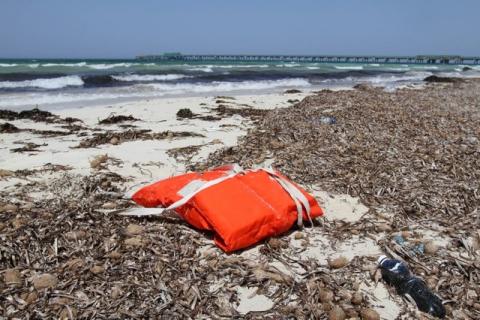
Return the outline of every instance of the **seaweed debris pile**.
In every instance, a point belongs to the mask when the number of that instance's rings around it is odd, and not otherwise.
[[[212,155],[207,163],[197,164],[196,169],[211,167],[228,162],[237,163],[247,168],[270,160],[275,167],[296,181],[331,192],[346,193],[358,198],[371,210],[357,222],[327,227],[335,238],[346,239],[360,235],[374,237],[385,252],[405,260],[447,301],[447,309],[453,317],[478,318],[480,314],[478,299],[480,295],[480,156],[480,81],[469,80],[463,83],[428,85],[422,90],[404,89],[391,93],[378,88],[337,92],[321,91],[288,108],[274,110],[235,147],[221,150]],[[324,121],[325,117],[336,119],[335,124]]]

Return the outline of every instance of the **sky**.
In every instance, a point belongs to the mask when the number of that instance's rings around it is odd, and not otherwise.
[[[157,54],[165,52],[200,53],[286,54],[395,55],[440,54],[480,55],[480,1],[476,0],[318,0],[245,0],[239,1],[217,0],[0,0],[0,58],[131,58],[143,54]]]

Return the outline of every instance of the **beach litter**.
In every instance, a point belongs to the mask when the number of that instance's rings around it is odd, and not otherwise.
[[[312,225],[312,219],[322,216],[323,212],[314,198],[304,190],[273,169],[244,170],[235,166],[224,166],[213,170],[199,173],[189,173],[162,180],[142,188],[133,194],[132,198],[136,203],[148,208],[132,208],[120,214],[138,216],[159,215],[168,210],[174,210],[184,219],[193,226],[199,229],[213,231],[215,244],[226,252],[230,252],[249,247],[267,238],[281,234],[287,231],[296,223],[298,227],[302,227],[304,221],[309,221]]]
[[[419,309],[436,317],[445,318],[446,312],[441,299],[433,293],[423,280],[413,275],[405,262],[393,259],[389,259],[385,256],[381,256],[378,260],[379,267],[381,271],[383,279],[389,284],[395,287],[399,294],[406,295],[410,298],[413,299]]]

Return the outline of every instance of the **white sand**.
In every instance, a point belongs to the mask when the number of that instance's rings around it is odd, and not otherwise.
[[[120,160],[113,170],[123,176],[131,178],[130,186],[175,175],[185,171],[185,166],[167,154],[170,149],[192,146],[201,146],[198,154],[191,159],[196,161],[204,158],[217,149],[236,144],[238,137],[245,134],[250,122],[239,116],[227,117],[219,121],[205,121],[197,119],[177,120],[176,113],[180,108],[189,108],[195,113],[203,115],[216,115],[209,109],[217,106],[214,97],[194,97],[148,100],[137,102],[122,103],[109,106],[91,106],[83,108],[57,110],[53,112],[62,117],[74,117],[82,120],[86,126],[106,130],[125,131],[117,125],[99,125],[98,121],[112,114],[121,115],[131,115],[143,121],[131,122],[139,129],[149,129],[153,132],[174,131],[187,131],[201,134],[206,137],[192,137],[157,140],[127,142],[117,145],[108,144],[92,148],[81,148],[73,149],[84,137],[69,135],[61,137],[44,138],[28,132],[5,134],[0,135],[0,169],[8,170],[37,169],[49,163],[69,166],[74,169],[70,172],[87,175],[91,172],[90,161],[96,156],[104,154]],[[285,107],[289,105],[288,99],[300,99],[307,94],[274,94],[251,96],[237,96],[231,106],[246,104],[256,108],[268,108]],[[20,129],[62,130],[59,125],[23,120],[9,121]],[[26,143],[47,144],[39,148],[40,152],[11,153],[10,149],[21,147],[20,141]],[[0,182],[1,188],[12,184],[4,180]]]
[[[261,311],[265,311],[271,309],[274,305],[273,301],[264,295],[257,294],[256,291],[259,289],[255,287],[238,287],[237,292],[239,300],[239,304],[236,308],[237,311],[242,314],[246,314],[249,312]]]

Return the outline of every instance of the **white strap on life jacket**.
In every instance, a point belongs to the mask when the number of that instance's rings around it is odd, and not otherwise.
[[[271,168],[264,168],[253,170],[244,170],[237,165],[234,165],[225,175],[216,179],[208,181],[200,181],[193,186],[189,194],[182,194],[184,197],[165,208],[132,208],[119,213],[120,215],[131,216],[153,216],[160,215],[166,211],[175,209],[185,204],[197,194],[202,191],[208,188],[218,184],[239,174],[244,174],[248,172],[253,172],[261,170],[267,172],[290,196],[296,205],[297,213],[297,224],[300,228],[303,224],[303,209],[304,207],[310,222],[312,224],[310,205],[307,198],[304,195],[298,188],[289,181],[279,175]]]

